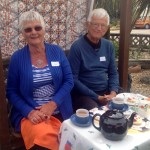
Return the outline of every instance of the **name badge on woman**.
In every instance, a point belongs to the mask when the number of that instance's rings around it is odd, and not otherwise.
[[[51,65],[54,66],[60,66],[59,62],[57,61],[51,61]]]

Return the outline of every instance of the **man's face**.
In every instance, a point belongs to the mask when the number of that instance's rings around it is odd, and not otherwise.
[[[88,33],[90,37],[91,38],[96,40],[96,39],[98,40],[102,37],[104,36],[108,29],[107,20],[106,18],[100,18],[96,16],[93,16],[91,19],[90,23],[89,21],[87,25]]]

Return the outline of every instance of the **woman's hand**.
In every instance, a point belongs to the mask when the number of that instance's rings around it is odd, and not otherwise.
[[[46,120],[45,115],[45,114],[38,110],[33,110],[28,114],[28,118],[33,124],[37,124],[45,120]]]
[[[39,107],[36,107],[36,109],[37,109],[44,114],[45,114],[46,117],[47,115],[47,119],[50,118],[50,117],[53,113],[57,107],[56,103],[53,101],[51,101]]]

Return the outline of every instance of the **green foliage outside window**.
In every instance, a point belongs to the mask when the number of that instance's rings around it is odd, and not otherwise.
[[[112,41],[113,45],[114,45],[115,53],[115,58],[117,59],[119,56],[119,42],[117,41]]]

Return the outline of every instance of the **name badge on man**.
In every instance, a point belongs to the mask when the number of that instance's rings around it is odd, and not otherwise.
[[[106,61],[106,60],[105,56],[101,57],[100,56],[100,61]]]
[[[57,61],[52,61],[51,64],[53,66],[60,66],[59,62]]]

